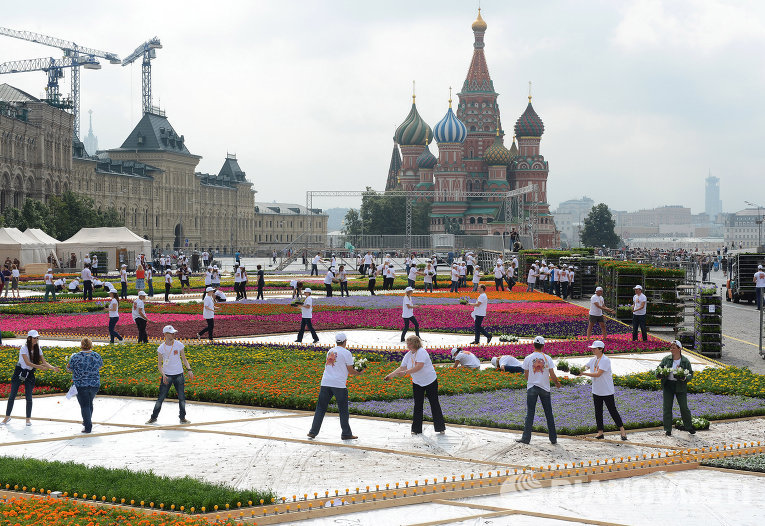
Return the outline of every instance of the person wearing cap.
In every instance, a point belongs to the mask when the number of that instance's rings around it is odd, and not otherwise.
[[[100,387],[100,370],[103,366],[103,360],[99,353],[93,351],[92,341],[88,338],[82,338],[81,343],[81,348],[79,352],[72,355],[67,364],[66,370],[72,373],[73,383],[77,392],[77,399],[80,406],[83,423],[82,433],[91,433],[92,426],[93,401]]]
[[[93,288],[92,284],[93,282],[93,278],[92,273],[88,264],[86,264],[81,272],[81,277],[83,284],[83,300],[92,300],[92,296]]]
[[[332,286],[333,282],[339,281],[336,279],[332,268],[329,268],[325,276],[324,281],[325,291],[326,293],[326,297],[332,297],[333,291]]]
[[[471,314],[474,320],[474,326],[475,340],[470,344],[475,345],[480,344],[480,338],[481,334],[487,337],[487,344],[491,341],[492,335],[482,326],[484,318],[487,314],[488,298],[486,292],[486,286],[480,283],[479,288],[480,293],[475,303],[468,303],[468,306],[474,307],[473,311]]]
[[[172,283],[172,273],[170,269],[167,269],[165,272],[164,283],[165,281],[165,302],[169,302],[169,295]]]
[[[341,440],[350,440],[359,438],[352,433],[349,423],[348,397],[347,380],[348,376],[355,376],[363,374],[363,371],[357,371],[354,367],[354,359],[351,353],[347,349],[347,337],[342,331],[334,335],[336,345],[327,351],[324,372],[321,380],[320,389],[312,425],[308,435],[309,439],[314,439],[319,433],[327,408],[333,397],[337,403],[341,428]]]
[[[505,281],[508,287],[508,291],[512,291],[512,290],[516,283],[515,276],[516,268],[512,261],[507,263],[505,267]]]
[[[197,333],[197,338],[202,339],[202,334],[207,333],[210,341],[213,341],[214,319],[215,312],[217,309],[214,298],[215,291],[212,287],[208,287],[204,290],[206,291],[206,296],[203,303],[203,316],[208,326]]]
[[[467,287],[467,267],[465,262],[461,261],[458,268],[459,278],[459,287]]]
[[[422,272],[423,278],[424,291],[427,292],[433,293],[433,280],[435,275],[435,271],[432,266],[432,264],[429,260],[426,264],[425,268]]]
[[[217,265],[214,265],[212,269],[211,280],[211,286],[216,289],[220,288],[220,279],[221,281],[220,271]]]
[[[395,279],[395,271],[394,266],[392,261],[387,263],[387,267],[383,269],[384,281],[383,288],[389,290],[393,290],[393,287]]]
[[[491,365],[499,371],[514,373],[523,373],[522,362],[521,362],[512,356],[508,355],[503,355],[499,357],[491,357]]]
[[[457,347],[451,348],[451,356],[454,361],[453,368],[461,367],[475,370],[480,369],[480,360],[471,352]]]
[[[563,264],[559,274],[559,280],[561,288],[561,293],[560,298],[566,298],[568,294],[569,290],[568,267],[566,264]]]
[[[133,301],[132,308],[132,318],[138,329],[138,343],[148,343],[148,336],[146,330],[148,319],[145,312],[145,305],[144,301],[146,297],[146,292],[142,290],[138,292],[138,297]]]
[[[543,261],[539,270],[538,282],[539,288],[542,292],[546,293],[548,292],[549,274],[549,270],[547,264]]]
[[[475,292],[477,291],[480,283],[481,272],[480,267],[477,263],[473,268],[472,277],[471,281],[472,279],[473,291]]]
[[[45,289],[44,301],[48,301],[49,294],[52,294],[53,301],[56,301],[56,294],[54,282],[54,278],[52,268],[48,268],[46,274],[44,275]]]
[[[121,265],[120,275],[121,289],[120,298],[127,300],[127,266],[124,264]]]
[[[504,285],[504,280],[505,272],[503,267],[498,261],[495,266],[494,271],[495,291],[505,290]]]
[[[319,339],[312,324],[312,291],[309,287],[304,290],[305,299],[304,299],[302,304],[296,306],[301,309],[301,325],[295,342],[298,343],[302,342],[303,336],[306,329],[309,329],[313,338],[313,343],[318,343]]]
[[[60,372],[59,368],[51,365],[45,359],[39,344],[39,333],[35,330],[30,330],[27,335],[26,343],[20,347],[19,358],[11,378],[11,383],[6,410],[6,416],[0,424],[7,424],[11,418],[11,414],[20,385],[24,383],[26,402],[26,425],[31,427],[32,395],[35,384],[35,372],[49,370]]]
[[[338,280],[340,287],[341,298],[345,294],[346,297],[349,297],[347,273],[345,269],[345,265],[341,264],[338,268],[337,280]]]
[[[633,297],[632,312],[633,319],[632,324],[632,340],[637,342],[638,336],[638,328],[640,328],[642,335],[642,340],[647,342],[646,310],[647,298],[643,293],[641,284],[634,287],[635,293]]]
[[[370,295],[375,296],[376,277],[379,273],[376,266],[373,261],[367,268],[368,284],[368,288]]]
[[[515,442],[530,444],[532,429],[536,409],[537,399],[541,400],[546,419],[549,439],[552,444],[557,444],[557,435],[551,403],[550,388],[551,379],[559,389],[561,384],[555,373],[555,365],[551,357],[544,353],[545,339],[541,336],[536,336],[534,340],[534,352],[525,357],[522,366],[527,383],[527,410],[522,437]]]
[[[527,292],[534,292],[534,289],[538,275],[537,267],[536,264],[532,264],[529,270],[527,277]]]
[[[592,393],[594,405],[597,432],[595,438],[604,439],[603,404],[605,404],[615,424],[620,430],[622,440],[628,440],[622,419],[617,409],[614,396],[615,392],[610,359],[604,355],[605,345],[603,341],[597,339],[589,348],[593,351],[594,357],[589,360],[582,375],[592,378]]]
[[[406,287],[402,303],[403,305],[402,316],[404,323],[404,327],[401,336],[401,342],[404,342],[407,333],[409,329],[410,321],[414,326],[415,333],[419,338],[419,325],[414,313],[414,305],[412,296],[414,288],[410,287]]]
[[[212,286],[212,268],[210,265],[206,270],[204,276],[204,285],[205,289]],[[206,292],[203,292],[202,297],[203,301],[206,296]]]
[[[663,427],[667,436],[671,435],[673,423],[673,408],[675,397],[677,400],[684,427],[690,434],[696,434],[692,422],[692,415],[687,404],[687,383],[693,376],[693,370],[689,359],[682,355],[682,345],[679,340],[675,340],[670,347],[671,354],[663,358],[658,367],[670,368],[672,372],[665,378],[661,379],[663,399]],[[682,377],[676,377],[674,373],[679,369],[684,369],[687,373]]]
[[[321,259],[320,254],[321,253],[317,253],[312,259],[312,265],[311,269],[310,276],[316,275],[317,277],[319,274],[318,269],[318,265]]]
[[[561,296],[560,277],[562,270],[562,266],[557,266],[553,264],[550,264],[550,294],[553,294],[557,296]]]
[[[158,369],[161,375],[158,397],[150,418],[146,424],[155,424],[163,403],[172,385],[176,388],[179,407],[179,420],[182,425],[191,423],[186,419],[185,394],[185,381],[183,365],[185,364],[189,379],[193,380],[194,376],[190,365],[186,357],[184,344],[175,339],[176,329],[170,325],[163,327],[164,342],[158,346]]]
[[[605,306],[605,300],[603,297],[603,287],[598,286],[590,299],[590,306],[587,333],[586,332],[587,338],[590,338],[594,324],[599,324],[601,328],[602,338],[607,337],[605,319],[603,313],[604,310],[612,314],[615,314],[613,310]]]
[[[110,338],[110,344],[115,344],[115,338],[121,342],[124,338],[115,329],[120,317],[119,310],[118,291],[111,286],[108,291],[111,298],[108,308],[109,318],[109,323],[108,327]]]
[[[474,272],[475,262],[475,258],[472,251],[468,251],[465,257],[466,263],[466,267],[467,275],[473,276]]]
[[[75,277],[67,286],[69,292],[72,293],[78,293],[80,292],[79,287],[79,280]],[[65,281],[64,279],[64,283],[66,283]]]
[[[567,277],[568,281],[567,292],[566,296],[562,299],[571,299],[574,283],[574,269],[573,265],[569,265],[567,269]]]
[[[451,270],[451,281],[450,292],[454,292],[454,293],[458,292],[459,284],[459,271],[457,263],[453,263]]]
[[[763,269],[763,265],[758,265],[758,269],[754,276],[753,281],[756,287],[756,298],[757,310],[761,310],[763,301],[763,295],[765,292],[765,272]]]
[[[414,335],[410,335],[406,340],[408,352],[404,356],[400,366],[383,378],[387,381],[395,377],[410,377],[412,382],[413,402],[413,420],[411,430],[412,435],[422,434],[423,409],[425,395],[429,401],[435,431],[441,434],[445,434],[445,422],[438,398],[438,386],[437,375],[429,354],[423,347],[421,339]]]

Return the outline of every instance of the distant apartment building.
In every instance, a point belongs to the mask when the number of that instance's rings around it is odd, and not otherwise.
[[[561,244],[571,247],[578,247],[580,244],[580,234],[583,222],[595,204],[591,198],[585,196],[580,199],[573,199],[562,202],[552,214],[554,217],[556,227],[561,231]]]
[[[724,239],[726,245],[731,246],[754,249],[758,247],[762,242],[764,232],[762,230],[763,225],[762,221],[765,214],[765,209],[748,208],[729,215],[725,224]]]
[[[624,239],[639,237],[678,236],[685,237],[694,235],[694,223],[690,208],[679,205],[670,205],[649,209],[644,209],[632,212],[614,214],[617,220],[616,231],[618,235]]]

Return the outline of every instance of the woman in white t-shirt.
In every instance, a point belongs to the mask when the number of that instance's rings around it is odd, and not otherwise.
[[[378,273],[376,266],[374,262],[372,262],[367,269],[368,273],[368,290],[373,297],[375,295],[376,277]]]
[[[428,292],[433,293],[433,280],[435,275],[435,271],[432,266],[431,262],[428,262],[425,269],[422,273],[424,277],[424,289],[426,293]]]
[[[7,402],[6,415],[0,424],[7,424],[11,419],[11,414],[19,387],[23,383],[25,387],[26,407],[26,425],[31,427],[32,395],[35,384],[35,370],[51,370],[56,372],[60,372],[59,368],[51,365],[45,359],[39,345],[39,334],[35,329],[28,332],[26,343],[20,347],[19,358],[11,378],[11,388]]]
[[[340,288],[340,294],[342,298],[345,292],[345,296],[349,297],[348,285],[347,278],[347,273],[345,269],[345,265],[340,265],[338,269],[338,273],[337,278],[339,282]]]
[[[119,320],[120,315],[119,312],[119,307],[118,292],[112,288],[109,292],[111,300],[108,307],[109,317],[109,326],[110,343],[115,344],[115,338],[123,342],[123,338],[116,330],[116,326]]]
[[[206,291],[206,296],[203,303],[203,317],[208,326],[197,333],[197,339],[201,340],[203,334],[208,332],[208,337],[211,342],[214,340],[213,334],[214,328],[214,320],[215,312],[217,309],[214,298],[215,291],[212,287],[208,287],[204,290]]]
[[[621,418],[616,406],[614,396],[615,392],[610,359],[604,355],[605,346],[602,341],[596,340],[589,348],[593,350],[595,356],[587,363],[586,368],[591,372],[585,372],[581,374],[592,378],[592,392],[595,410],[596,425],[597,429],[596,439],[604,439],[603,408],[604,402],[614,422],[620,429],[622,440],[627,440],[626,432]]]
[[[476,292],[480,283],[480,278],[481,274],[479,265],[475,265],[473,269],[472,276],[473,291]]]
[[[13,264],[11,272],[11,281],[12,297],[20,298],[19,287],[20,272],[17,265]],[[6,296],[7,298],[7,291]]]
[[[412,296],[413,292],[413,288],[408,286],[405,290],[405,294],[403,298],[402,307],[402,316],[404,323],[404,327],[401,336],[401,342],[404,342],[407,333],[409,329],[410,321],[414,326],[415,333],[419,338],[419,325],[414,313],[414,305]]]
[[[385,376],[385,381],[392,378],[410,376],[412,381],[412,385],[414,404],[413,410],[412,435],[418,435],[422,433],[422,428],[424,397],[428,396],[435,432],[445,434],[445,424],[438,397],[438,385],[436,372],[427,350],[423,348],[421,338],[411,334],[406,340],[408,351],[404,356],[400,367]]]

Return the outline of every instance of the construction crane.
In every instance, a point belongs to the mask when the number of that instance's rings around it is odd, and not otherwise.
[[[0,74],[4,74],[37,71],[43,71],[47,73],[48,81],[46,88],[47,98],[48,103],[57,107],[64,108],[72,108],[72,102],[62,100],[60,96],[58,80],[64,76],[63,71],[64,68],[72,68],[81,66],[87,69],[102,69],[98,60],[91,56],[80,56],[76,58],[66,57],[57,60],[53,58],[45,58],[11,61],[0,64]]]
[[[16,30],[0,26],[0,36],[6,36],[37,43],[61,49],[64,53],[65,58],[69,58],[77,63],[72,66],[71,92],[74,117],[74,137],[80,138],[80,63],[79,59],[82,55],[106,59],[112,64],[120,64],[121,61],[117,54],[80,46],[73,42],[29,31]]]
[[[159,39],[155,37],[138,46],[132,54],[125,58],[122,62],[122,67],[132,63],[140,57],[143,57],[142,66],[142,108],[144,113],[151,111],[152,107],[151,82],[151,60],[156,58],[156,49],[161,49],[162,45]]]

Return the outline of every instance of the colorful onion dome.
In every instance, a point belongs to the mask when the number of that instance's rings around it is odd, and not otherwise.
[[[431,140],[433,133],[430,127],[420,116],[413,99],[412,107],[408,115],[404,121],[397,129],[395,133],[394,138],[399,145],[404,146],[411,146],[422,145]]]
[[[418,167],[424,169],[433,169],[437,162],[437,158],[431,153],[427,144],[426,144],[424,149],[417,158],[416,161]]]
[[[467,128],[455,115],[451,107],[451,101],[450,99],[449,108],[445,116],[436,125],[434,129],[434,134],[435,140],[439,143],[461,143],[465,140],[467,133]]]
[[[498,133],[494,142],[484,153],[484,160],[489,165],[505,165],[509,163],[511,159],[510,151],[502,144],[501,138]]]
[[[512,159],[519,155],[519,151],[515,141],[515,137],[514,135],[512,144],[509,150]]]
[[[515,132],[517,137],[541,137],[544,131],[544,124],[533,108],[531,102],[531,98],[529,95],[529,102],[525,111],[517,121],[515,125]]]
[[[481,10],[480,7],[478,10],[478,14],[477,19],[473,22],[472,27],[471,25],[473,31],[486,31],[487,27],[486,23],[481,16]]]

